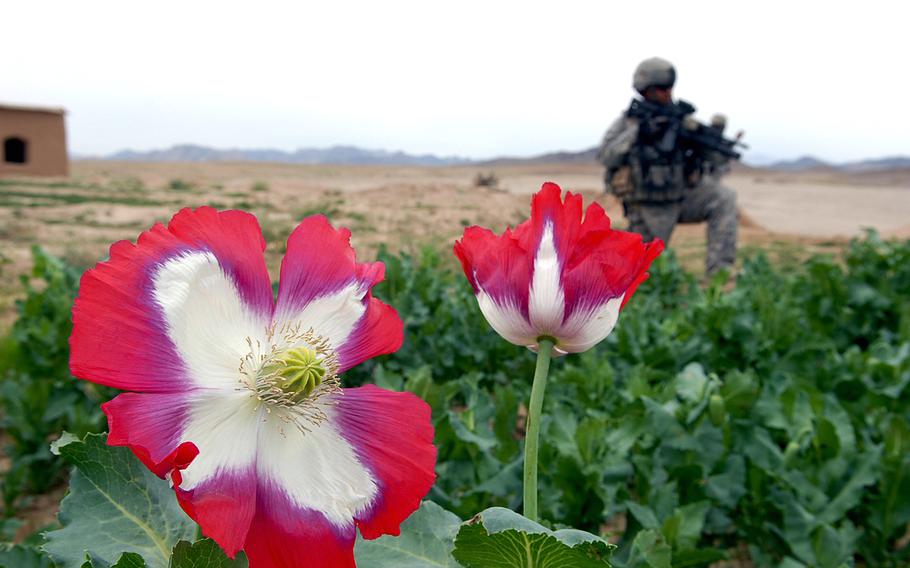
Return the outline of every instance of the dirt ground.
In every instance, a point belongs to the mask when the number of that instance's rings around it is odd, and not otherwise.
[[[601,170],[594,164],[426,167],[345,166],[250,163],[128,163],[97,161],[74,161],[70,179],[0,179],[0,333],[10,325],[14,316],[13,300],[22,290],[17,276],[30,269],[30,247],[35,243],[83,268],[104,257],[112,241],[134,238],[156,221],[167,221],[179,208],[203,205],[250,210],[258,216],[268,242],[267,261],[275,277],[286,237],[301,217],[323,212],[336,224],[350,227],[360,259],[370,260],[382,243],[394,250],[413,250],[426,245],[448,249],[466,225],[477,224],[499,230],[522,221],[529,213],[529,195],[548,179],[603,204],[618,227],[626,226],[618,202],[602,194]],[[830,173],[792,174],[740,168],[725,181],[738,192],[741,215],[740,243],[744,252],[759,248],[778,258],[799,258],[815,252],[835,251],[865,227],[873,227],[887,236],[910,238],[910,172],[875,173],[866,175]],[[676,231],[670,244],[687,267],[700,272],[704,256],[705,226],[688,224]],[[495,189],[473,186],[478,173],[494,173],[499,183]]]

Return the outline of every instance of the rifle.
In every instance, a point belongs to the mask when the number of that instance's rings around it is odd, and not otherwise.
[[[691,103],[681,100],[665,105],[654,103],[641,99],[633,99],[626,115],[639,121],[641,139],[654,145],[659,152],[668,153],[680,149],[686,161],[703,162],[712,151],[729,159],[740,160],[741,154],[734,148],[746,146],[739,141],[726,138],[719,130],[699,122],[692,117],[696,109]]]

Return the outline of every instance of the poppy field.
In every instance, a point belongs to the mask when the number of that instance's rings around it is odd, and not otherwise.
[[[613,289],[584,290],[616,325],[582,334],[548,325],[530,306],[531,340],[555,349],[539,412],[529,405],[538,357],[508,325],[515,322],[483,301],[498,281],[485,280],[483,247],[455,262],[450,244],[407,252],[379,249],[375,262],[355,262],[345,232],[311,216],[290,236],[280,284],[269,284],[258,239],[219,228],[227,217],[206,211],[176,219],[132,248],[112,250],[107,267],[90,274],[34,246],[32,272],[22,278],[15,322],[0,345],[0,405],[9,463],[2,478],[4,548],[0,550],[0,566],[73,568],[285,566],[299,565],[376,567],[502,567],[907,566],[910,555],[910,242],[882,240],[874,232],[850,242],[842,252],[789,262],[749,253],[733,287],[722,276],[706,283],[681,266],[674,252],[620,247],[630,262]],[[338,322],[352,309],[350,327],[336,341],[332,325],[315,338],[290,325],[275,325],[258,341],[278,345],[274,354],[251,350],[260,363],[250,384],[255,399],[275,409],[277,437],[257,447],[276,456],[257,478],[279,479],[322,508],[319,518],[258,486],[252,497],[225,462],[205,466],[219,443],[239,454],[247,428],[241,425],[222,443],[204,436],[232,421],[237,411],[211,416],[199,385],[168,390],[167,349],[155,343],[158,329],[144,322],[142,294],[152,293],[167,317],[180,318],[181,278],[216,261],[248,304],[277,302],[276,314],[301,313]],[[231,338],[225,328],[203,326],[185,349],[186,359],[204,368]],[[24,531],[19,514],[47,494],[63,497],[57,521]],[[515,230],[516,246],[525,250],[524,238],[582,250],[583,237],[568,245],[559,240],[564,225],[543,223],[536,232]],[[159,432],[180,405],[189,407],[186,431],[198,431],[190,447]],[[333,273],[340,265],[362,283],[353,298],[324,307],[331,293],[345,294],[349,276]],[[535,425],[537,471],[532,493],[528,493],[526,446]],[[136,280],[134,293],[110,297],[102,288],[117,278]],[[186,305],[206,306],[221,285],[215,279]],[[301,404],[320,396],[342,399],[331,411]],[[315,437],[332,423],[340,437]],[[626,238],[600,227],[604,242]],[[354,518],[327,524],[324,520],[350,511]],[[116,310],[139,315],[125,326]],[[251,517],[240,534],[234,526],[244,513]],[[263,267],[264,281],[243,263]],[[253,350],[256,331],[244,331]]]

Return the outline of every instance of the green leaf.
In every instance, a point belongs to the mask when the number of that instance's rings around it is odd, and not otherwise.
[[[181,541],[174,547],[170,563],[170,568],[242,568],[247,566],[247,562],[242,553],[234,560],[230,559],[214,541],[206,538],[193,543]]]
[[[142,557],[135,553],[127,552],[122,554],[120,558],[112,568],[148,568]]]
[[[522,491],[522,476],[524,460],[522,455],[520,456],[511,463],[503,466],[501,470],[493,476],[487,479],[472,489],[470,493],[487,493],[494,496],[506,498]]]
[[[625,503],[630,512],[641,525],[646,529],[651,529],[655,530],[659,529],[660,524],[654,512],[649,508],[633,501],[629,501]]]
[[[633,542],[629,558],[626,564],[626,568],[671,568],[672,551],[670,546],[664,541],[662,536],[657,531],[649,530],[643,530],[638,533]]]
[[[495,507],[483,511],[461,526],[455,541],[454,557],[466,568],[601,568],[610,566],[609,559],[614,547],[595,535],[573,529],[552,531],[508,509]]]
[[[728,558],[727,554],[723,551],[715,548],[705,548],[701,549],[695,549],[675,552],[672,556],[672,564],[673,568],[686,568],[692,566],[707,566],[714,563]]]
[[[689,363],[675,379],[677,395],[682,399],[689,402],[696,402],[702,399],[704,395],[708,380],[703,368],[699,363]]]
[[[705,487],[706,494],[714,500],[731,509],[735,506],[739,499],[747,493],[745,485],[746,475],[745,461],[741,455],[732,455],[727,459],[724,471],[708,477]]]
[[[480,434],[473,432],[464,422],[461,416],[453,411],[449,411],[448,415],[450,423],[457,437],[464,442],[475,445],[482,451],[487,451],[493,448],[497,445],[497,441],[494,437]]]
[[[19,545],[0,547],[0,568],[53,568],[53,564],[49,558],[35,549]]]
[[[862,500],[865,492],[865,488],[878,482],[879,476],[878,468],[880,459],[880,450],[875,449],[869,451],[855,468],[854,473],[818,516],[821,521],[829,523],[835,523]]]
[[[456,568],[460,566],[452,557],[455,537],[461,522],[457,516],[430,501],[425,501],[418,510],[401,525],[401,536],[383,536],[374,540],[365,540],[359,537],[355,546],[355,556],[358,568],[416,568],[433,567]]]
[[[127,448],[105,446],[105,435],[89,434],[83,442],[75,441],[58,445],[59,454],[75,467],[70,480],[70,492],[63,501],[58,517],[64,528],[47,533],[44,548],[61,568],[80,568],[88,555],[95,568],[111,568],[125,551],[139,555],[150,568],[167,568],[173,547],[179,540],[195,538],[196,526],[180,508],[168,483],[154,476]]]
[[[710,501],[701,501],[677,508],[673,515],[664,522],[663,532],[668,541],[672,543],[674,550],[693,550],[701,535],[707,513],[710,508]]]
[[[61,456],[60,449],[70,443],[82,441],[77,436],[69,432],[65,431],[61,433],[59,438],[53,441],[50,445],[50,450],[53,455],[57,456]]]

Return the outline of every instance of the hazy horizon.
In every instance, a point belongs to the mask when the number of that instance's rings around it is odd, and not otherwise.
[[[723,2],[650,3],[646,13],[634,7],[571,1],[563,4],[470,2],[447,6],[416,2],[305,4],[262,3],[255,8],[209,1],[144,5],[99,1],[79,5],[37,1],[4,5],[0,47],[8,55],[0,81],[0,101],[66,107],[71,153],[98,156],[128,149],[147,151],[186,143],[218,148],[272,148],[286,151],[339,145],[476,159],[582,150],[597,144],[607,126],[628,105],[632,70],[640,60],[657,54],[676,63],[679,78],[674,95],[695,103],[701,120],[718,111],[729,115],[729,132],[746,129],[747,163],[791,159],[808,154],[833,163],[909,154],[910,117],[886,103],[908,91],[910,79],[904,71],[902,27],[910,10],[902,4],[876,1],[840,6],[819,2],[770,2],[748,8]]]
[[[83,154],[70,151],[70,159],[77,160],[110,159],[120,153],[144,153],[170,150],[182,147],[196,147],[225,152],[277,151],[291,154],[303,150],[330,150],[334,148],[353,148],[369,152],[384,152],[390,154],[403,153],[409,156],[432,156],[436,158],[451,160],[463,160],[468,163],[500,159],[528,159],[548,154],[565,153],[578,153],[589,150],[593,147],[572,149],[554,149],[543,152],[522,155],[512,154],[504,154],[474,158],[456,155],[442,155],[429,152],[410,152],[400,149],[372,148],[340,143],[320,146],[311,146],[286,149],[271,147],[217,147],[186,142],[176,143],[166,147],[142,149],[126,148],[103,154]],[[824,157],[809,153],[790,156],[766,156],[753,154],[745,154],[743,162],[750,165],[762,166],[783,162],[791,162],[807,158],[817,159],[828,164],[836,165],[897,158],[910,160],[910,154],[888,154],[848,160],[829,160]]]

